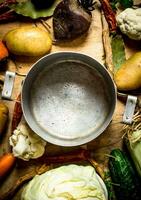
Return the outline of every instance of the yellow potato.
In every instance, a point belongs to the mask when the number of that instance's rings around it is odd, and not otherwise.
[[[0,102],[0,134],[3,132],[6,125],[6,123],[8,119],[8,112],[9,114],[8,107],[6,105]]]
[[[28,26],[24,26],[26,27],[22,27],[14,29],[8,32],[4,37],[4,39],[3,39],[6,44],[6,45],[10,52],[17,55],[32,56],[41,56],[49,52],[52,46],[52,40],[49,33],[46,31],[42,29],[36,27]]]
[[[132,90],[137,89],[141,87],[141,52],[137,52],[139,53],[136,53],[123,63],[120,68],[115,74],[115,75],[114,79],[118,89],[124,91],[128,90]]]

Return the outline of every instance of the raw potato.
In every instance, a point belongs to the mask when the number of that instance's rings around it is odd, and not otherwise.
[[[26,26],[24,27],[22,27],[14,29],[10,31],[6,34],[4,38],[4,42],[5,42],[7,47],[11,53],[18,55],[29,56],[41,56],[49,52],[51,48],[52,44],[52,40],[49,33],[48,32],[36,27]]]
[[[123,63],[118,71],[116,72],[115,77],[114,79],[118,89],[124,91],[137,89],[141,87],[141,52],[137,52],[139,53],[136,53]]]
[[[8,114],[9,110],[8,112],[8,107],[4,104],[0,102],[0,134],[3,132],[6,125],[6,123],[8,119]]]

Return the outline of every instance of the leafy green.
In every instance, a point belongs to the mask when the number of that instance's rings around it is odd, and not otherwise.
[[[116,10],[117,8],[117,4],[119,3],[124,9],[129,8],[133,6],[133,0],[110,0],[110,5],[111,5],[113,10]]]
[[[113,10],[116,10],[117,9],[117,5],[119,2],[119,0],[110,0],[110,4]]]
[[[32,0],[29,0],[29,1],[11,4],[8,6],[12,9],[18,14],[22,14],[21,15],[29,17],[35,19],[42,17],[49,17],[53,15],[54,9],[55,9],[57,4],[58,4],[59,0],[55,0],[53,4],[52,3],[51,7],[42,9],[37,9],[31,1]]]
[[[126,60],[125,53],[124,41],[123,40],[122,35],[121,35],[117,33],[118,34],[112,35],[111,36],[111,41],[112,53],[112,57],[114,68],[114,72],[116,72],[120,67],[122,63]]]
[[[120,0],[120,3],[123,8],[129,8],[133,6],[133,0]]]
[[[55,169],[53,169],[39,176],[39,175],[35,176],[28,184],[23,191],[21,200],[40,200],[38,199],[45,200],[68,200],[81,199],[85,200],[92,199],[105,200],[107,199],[106,194],[104,182],[100,178],[96,173],[94,168],[90,166],[68,165],[66,166],[62,166]]]

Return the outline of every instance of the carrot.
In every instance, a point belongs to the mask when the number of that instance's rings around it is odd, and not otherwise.
[[[11,154],[13,153],[8,153],[0,157],[0,179],[4,177],[9,171],[13,166],[15,162],[16,158]]]
[[[7,49],[3,42],[0,40],[0,60],[4,59],[4,58],[8,57],[9,54]]]

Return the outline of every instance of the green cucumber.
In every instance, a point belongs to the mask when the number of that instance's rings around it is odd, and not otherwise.
[[[124,152],[123,152],[119,149],[115,149],[111,152],[110,156],[111,155],[109,159],[109,167],[112,180],[117,198],[119,200],[141,200],[140,183],[140,181],[137,175],[132,166],[132,165],[127,157]]]

